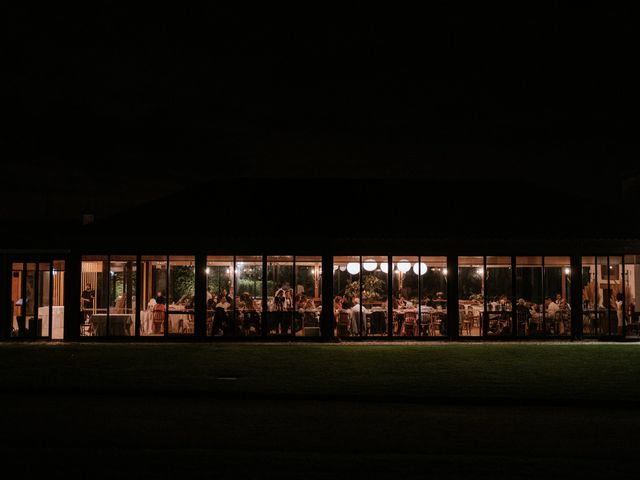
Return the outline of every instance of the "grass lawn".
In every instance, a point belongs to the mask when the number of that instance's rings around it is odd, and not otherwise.
[[[244,344],[25,344],[0,344],[0,391],[32,390],[120,392],[133,393],[153,392],[230,395],[235,394],[282,395],[302,397],[368,400],[398,399],[423,400],[480,401],[587,403],[592,402],[635,403],[640,401],[640,344],[383,344],[272,344],[266,345]]]
[[[0,344],[0,407],[4,413],[0,428],[0,448],[7,464],[18,466],[24,476],[62,474],[68,477],[131,478],[185,477],[248,478],[390,478],[510,478],[635,476],[640,438],[640,344],[326,344]]]

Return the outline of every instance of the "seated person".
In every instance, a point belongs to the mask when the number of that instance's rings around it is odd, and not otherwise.
[[[162,292],[160,291],[158,291],[156,296],[155,299],[156,303],[160,305],[162,305],[166,304],[166,300]]]

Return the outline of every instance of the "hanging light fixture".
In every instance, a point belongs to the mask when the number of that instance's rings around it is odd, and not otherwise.
[[[363,263],[363,268],[367,271],[371,272],[376,270],[378,265],[376,261],[372,259],[369,259],[364,262]]]
[[[210,274],[210,267],[207,266],[205,269],[205,272],[207,275]]]
[[[443,276],[444,275],[446,276],[448,272],[448,270],[446,267],[442,269]]]
[[[360,272],[360,264],[356,262],[349,262],[346,267],[347,271],[351,274],[354,275]]]
[[[408,272],[411,268],[411,264],[408,260],[404,259],[398,262],[397,267],[400,272],[404,273]]]
[[[380,268],[383,273],[388,273],[388,263],[386,262],[381,262],[380,264]]]
[[[339,268],[339,270],[344,272],[346,270],[346,266],[344,265],[340,265]]]
[[[476,273],[480,276],[482,276],[484,272],[484,271],[483,267],[479,267],[478,269],[477,267]]]
[[[565,267],[564,271],[565,275],[570,275],[571,271],[572,270],[568,267]]]
[[[425,263],[421,262],[422,263],[415,263],[413,266],[413,270],[416,275],[423,275],[428,271],[428,267]]]

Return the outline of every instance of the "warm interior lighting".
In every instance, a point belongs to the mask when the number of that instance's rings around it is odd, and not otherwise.
[[[371,272],[376,270],[378,265],[377,262],[372,259],[370,259],[363,262],[363,268],[367,271]]]
[[[564,270],[565,275],[570,275],[571,271],[572,270],[568,267],[567,266]]]
[[[348,272],[349,273],[353,275],[357,274],[360,270],[360,266],[359,263],[355,262],[349,262],[346,268]]]
[[[476,273],[480,276],[482,276],[484,272],[484,271],[483,267],[479,267],[478,269],[477,267]]]
[[[409,262],[405,259],[398,261],[397,267],[400,272],[404,273],[408,272],[411,268],[411,263]]]
[[[211,268],[207,267],[205,268],[205,272],[207,275],[210,274],[210,269]]]
[[[442,269],[442,273],[446,276],[448,272],[448,270],[446,267]]]
[[[381,262],[380,267],[380,268],[383,273],[388,273],[388,263],[386,262]]]
[[[424,263],[420,262],[422,263],[415,263],[413,266],[413,270],[416,275],[421,275],[425,274],[428,270],[428,266]]]

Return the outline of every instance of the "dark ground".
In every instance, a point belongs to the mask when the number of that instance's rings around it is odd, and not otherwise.
[[[46,476],[117,478],[197,477],[234,478],[557,478],[633,477],[638,466],[640,345],[510,345],[107,345],[82,345],[0,344],[0,403],[4,413],[0,435],[0,447],[6,468],[17,467],[15,478]]]

